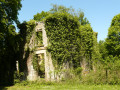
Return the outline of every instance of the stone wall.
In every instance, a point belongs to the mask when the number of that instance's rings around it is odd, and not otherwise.
[[[43,46],[37,46],[35,43],[35,34],[33,35],[31,39],[29,44],[29,48],[33,48],[33,44],[36,48],[36,51],[35,49],[34,53],[39,56],[40,54],[44,54],[44,58],[45,68],[45,78],[48,82],[49,81],[56,79],[54,77],[54,68],[52,62],[51,56],[49,52],[48,54],[46,48],[48,44],[48,41],[44,25],[44,23],[40,22],[36,22],[36,24],[35,31],[38,32],[42,32],[43,44]],[[27,60],[27,64],[28,72],[27,79],[31,81],[36,80],[41,77],[39,75],[38,77],[38,72],[34,70],[32,62],[32,55],[30,55]]]
[[[30,54],[27,60],[27,66],[28,72],[27,79],[31,81],[34,81],[38,79],[39,78],[38,73],[36,70],[34,70],[32,62],[32,58],[33,56],[34,55]]]
[[[67,77],[67,74],[66,73],[70,70],[68,70],[70,67],[68,62],[63,64],[62,68],[58,70],[56,70],[55,69],[54,65],[53,67],[52,57],[51,59],[51,55],[48,51],[47,53],[47,47],[49,42],[48,41],[48,40],[45,29],[44,23],[40,22],[36,22],[35,32],[42,32],[43,45],[40,46],[35,43],[36,39],[35,36],[36,38],[35,34],[36,35],[35,33],[33,34],[30,40],[29,47],[32,51],[32,48],[36,48],[35,51],[31,52],[28,57],[27,60],[27,70],[24,71],[27,71],[27,79],[31,81],[34,81],[40,79],[41,76],[39,76],[38,71],[36,71],[33,67],[32,61],[33,57],[33,53],[37,55],[37,56],[41,56],[42,53],[44,56],[45,72],[45,80],[48,81],[53,81],[58,80],[58,81],[62,79],[63,78]],[[57,73],[55,72],[57,71]]]

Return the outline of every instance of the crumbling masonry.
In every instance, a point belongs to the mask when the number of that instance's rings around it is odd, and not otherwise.
[[[51,55],[48,51],[47,53],[47,47],[49,43],[46,33],[45,28],[45,26],[43,22],[36,22],[35,32],[33,33],[31,39],[30,37],[30,41],[28,45],[27,42],[24,48],[29,48],[32,52],[30,52],[26,60],[26,67],[23,72],[24,72],[25,75],[24,75],[27,80],[34,81],[40,79],[41,77],[43,78],[41,74],[39,72],[34,69],[33,64],[33,53],[37,56],[37,61],[40,67],[41,67],[42,64],[40,63],[44,63],[44,77],[46,81],[52,81],[59,80],[63,78],[67,78],[68,76],[67,71],[68,73],[69,69],[72,69],[72,65],[70,66],[69,62],[65,63],[63,63],[63,65],[61,69],[60,68],[59,72],[56,73],[55,67],[53,66],[52,57],[51,59]],[[86,74],[86,70],[88,70],[87,65],[87,64],[83,58],[83,61],[81,62],[81,66],[83,69],[82,73],[83,73],[84,76]],[[38,41],[37,41],[36,36],[36,34],[35,33],[39,33],[41,33],[41,35],[42,39],[38,39]],[[23,55],[23,60],[25,57],[25,55]],[[36,40],[37,42],[36,44]],[[71,75],[73,75],[72,73]],[[33,49],[35,50],[32,50]]]
[[[42,46],[40,46],[36,44],[35,43],[35,38],[34,37],[36,36],[33,35],[30,40],[29,47],[29,48],[33,48],[33,46],[37,47],[36,48],[34,52],[38,57],[38,62],[40,66],[41,62],[44,62],[45,66],[44,64],[45,68],[45,78],[47,81],[52,80],[54,80],[55,79],[54,74],[54,69],[50,53],[47,53],[46,46],[47,48],[48,42],[48,41],[44,25],[45,24],[41,22],[37,22],[36,24],[35,31],[37,32],[41,32],[42,33],[42,37],[43,41],[42,39],[43,43],[42,41]],[[42,76],[39,76],[37,71],[33,68],[32,60],[32,56],[33,55],[29,56],[27,60],[27,64],[28,72],[27,79],[32,81],[36,80]],[[33,45],[34,43],[35,45]]]

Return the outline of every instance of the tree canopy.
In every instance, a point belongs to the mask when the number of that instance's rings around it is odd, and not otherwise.
[[[108,51],[109,56],[110,55],[117,56],[115,55],[119,56],[120,55],[119,50],[120,52],[120,14],[119,14],[115,16],[114,17],[112,20],[111,25],[108,31],[108,36],[106,40],[106,47]]]
[[[12,85],[13,83],[14,78],[13,75],[16,68],[17,51],[18,49],[18,40],[17,40],[18,38],[17,33],[15,31],[15,27],[12,25],[13,23],[14,22],[18,24],[19,23],[18,16],[18,12],[21,8],[22,7],[21,2],[21,0],[0,0],[0,70],[1,68],[0,75],[0,85]]]
[[[6,21],[6,18],[8,22],[14,22],[12,21],[18,22],[18,16],[17,18],[18,12],[21,8],[22,7],[21,2],[21,0],[1,0],[0,3],[0,21],[3,21],[5,19]]]

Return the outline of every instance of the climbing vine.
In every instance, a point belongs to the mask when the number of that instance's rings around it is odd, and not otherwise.
[[[33,34],[34,32],[35,34],[35,20],[31,20],[27,22],[27,32],[26,39],[27,43],[29,43],[31,38]]]
[[[30,43],[30,39],[33,37],[34,37],[33,41],[34,40],[32,43],[32,46],[31,51],[33,52],[30,52],[34,54],[31,56],[33,56],[32,61],[33,67],[37,72],[39,69],[38,60],[38,56],[32,51],[35,51],[35,44],[38,40],[38,36],[36,36],[37,31],[36,33],[35,28],[36,24],[35,26],[35,20],[29,20],[31,21],[27,22],[27,34],[26,38],[27,42],[26,40],[27,43],[27,48],[30,48],[28,45]],[[39,37],[41,34],[39,35],[38,33]],[[36,41],[35,42],[35,40],[36,40]]]
[[[87,25],[82,25],[80,28],[80,33],[81,39],[80,37],[81,41],[81,46],[80,44],[81,48],[81,55],[84,56],[89,57],[87,58],[92,58],[91,54],[92,56],[93,46],[93,31],[90,25],[91,24],[85,24]]]
[[[49,44],[47,48],[48,52],[51,53],[52,58],[54,66],[55,65],[61,66],[65,63],[69,62],[70,65],[73,65],[73,67],[80,67],[81,60],[83,60],[83,58],[87,59],[88,62],[92,61],[92,59],[98,58],[95,56],[97,52],[96,53],[96,48],[97,40],[96,42],[97,37],[95,37],[94,33],[90,24],[86,17],[85,19],[84,17],[84,13],[80,11],[79,11],[76,13],[73,8],[67,8],[63,6],[59,6],[55,5],[54,4],[53,9],[51,9],[48,13],[46,12],[42,12],[36,15],[34,15],[34,19],[37,21],[44,21],[45,25],[45,28],[49,42]],[[40,34],[38,35],[37,33],[38,37],[39,43],[43,43],[41,41]],[[44,15],[44,13],[47,13],[47,15]]]
[[[25,62],[31,53],[32,55],[32,59],[33,67],[37,72],[38,70],[38,65],[37,56],[33,53],[35,50],[35,45],[36,41],[35,40],[36,36],[35,25],[36,27],[35,20],[31,20],[27,22],[23,22],[23,23],[19,25],[20,31],[19,37],[20,36],[21,37],[20,42],[20,48],[21,60],[22,58]],[[22,68],[24,65],[21,65]],[[22,61],[20,60],[20,62],[24,62]],[[23,51],[22,49],[23,47]],[[23,56],[24,54],[24,58]],[[31,40],[32,39],[34,40]],[[31,41],[33,42],[30,42]]]
[[[96,59],[99,53],[99,50],[98,52],[96,51],[97,43],[97,37],[95,33],[93,31],[91,26],[89,22],[85,17],[84,19],[84,13],[82,13],[79,15],[78,15],[70,10],[69,8],[61,7],[55,7],[59,9],[56,9],[50,10],[49,13],[45,12],[48,13],[44,15],[44,12],[42,12],[34,16],[34,18],[35,20],[30,20],[32,21],[27,22],[26,41],[25,48],[30,49],[30,51],[33,55],[32,61],[33,67],[36,71],[44,77],[44,73],[45,69],[44,66],[44,62],[42,62],[39,56],[35,54],[35,47],[40,46],[40,47],[43,46],[43,40],[41,29],[37,27],[36,28],[38,28],[36,33],[35,27],[35,21],[43,21],[45,25],[45,30],[47,35],[48,41],[47,51],[51,57],[52,59],[52,61],[56,70],[61,70],[65,65],[65,67],[69,64],[68,68],[73,67],[77,74],[81,72],[83,67],[83,69],[84,69],[82,61],[85,60],[85,70],[86,68],[86,67],[89,63],[90,69],[88,70],[92,69],[92,59]],[[31,44],[31,38],[35,38],[32,40],[33,42],[32,46]]]
[[[36,32],[36,43],[38,46],[42,46],[43,44],[42,31],[38,31],[40,32]]]
[[[32,60],[33,68],[37,71],[39,71],[38,58],[38,57],[34,52]]]
[[[79,58],[80,50],[79,51],[80,43],[80,33],[79,28],[80,24],[76,17],[73,16],[67,13],[55,13],[53,14],[52,14],[46,18],[45,24],[45,28],[47,33],[47,36],[49,39],[50,44],[47,49],[49,49],[47,50],[51,53],[53,61],[53,62],[59,64],[57,65],[62,65],[64,63],[68,62],[72,64],[73,63],[74,63],[74,67],[76,67],[77,66],[79,62]]]

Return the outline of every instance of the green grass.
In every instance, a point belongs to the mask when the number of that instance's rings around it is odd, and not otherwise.
[[[120,86],[117,86],[113,85],[115,86],[105,85],[95,85],[97,86],[93,85],[41,85],[39,86],[17,86],[7,87],[8,90],[120,90]]]
[[[86,85],[76,84],[72,84],[58,83],[28,83],[30,84],[25,85],[27,84],[17,84],[13,86],[7,87],[2,88],[2,90],[120,90],[120,85]]]

